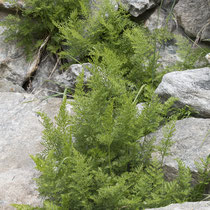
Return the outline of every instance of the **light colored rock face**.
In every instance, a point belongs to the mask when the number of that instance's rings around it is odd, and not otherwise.
[[[171,9],[174,4],[175,7],[176,2],[177,4],[179,0],[163,0],[162,3],[162,7],[164,8]]]
[[[24,83],[25,78],[29,69],[30,63],[26,61],[26,57],[24,53],[23,49],[19,48],[14,44],[16,43],[5,43],[4,40],[5,37],[2,34],[3,30],[4,31],[3,27],[0,26],[0,78],[5,78],[20,86]]]
[[[178,204],[172,204],[168,206],[159,208],[152,208],[147,210],[209,210],[210,208],[210,201],[202,201],[200,202],[189,202]]]
[[[163,77],[162,81],[158,87],[155,92],[164,100],[165,100],[170,97],[175,97],[179,99],[177,105],[180,106],[188,105],[195,109],[198,113],[198,115],[207,118],[205,117],[210,117],[210,102],[209,104],[210,98],[210,68],[207,67],[205,68],[176,72],[172,72],[167,74]]]
[[[200,162],[200,158],[204,158],[204,161],[210,153],[210,119],[194,118],[187,118],[182,120],[177,121],[175,126],[176,130],[173,134],[172,139],[174,143],[171,148],[172,155],[165,158],[164,165],[167,169],[166,173],[166,177],[170,180],[174,176],[177,171],[178,167],[177,163],[176,158],[181,159],[185,165],[189,167],[193,173],[197,171],[194,161]],[[152,136],[156,136],[156,143],[159,143],[163,137],[162,128],[156,132],[150,135]],[[156,153],[155,156],[159,157]]]
[[[200,34],[201,40],[203,40],[210,39],[210,0],[179,0],[174,9],[176,17],[180,26],[182,26],[187,34],[192,37],[196,37],[199,32]]]
[[[24,89],[19,86],[12,83],[12,82],[5,79],[0,79],[0,92],[17,92],[24,93],[25,91]]]
[[[121,1],[129,11],[132,16],[137,17],[142,14],[149,9],[150,9],[158,5],[159,2],[160,4],[160,0],[121,0]]]
[[[12,203],[19,203],[35,205],[39,205],[42,201],[38,196],[35,183],[32,179],[38,175],[38,172],[34,169],[35,165],[29,155],[34,155],[42,150],[40,142],[42,138],[42,132],[43,128],[39,118],[35,112],[38,111],[42,111],[48,114],[48,116],[52,118],[58,110],[62,100],[57,98],[53,98],[40,102],[42,101],[37,100],[30,102],[28,102],[36,98],[33,96],[28,94],[14,93],[0,93],[0,111],[1,115],[0,122],[0,173],[0,209],[15,209],[9,206]]]
[[[170,32],[171,32],[176,28],[176,24],[173,19],[172,16],[168,16],[168,15],[164,10],[157,8],[153,14],[146,20],[145,25],[150,31],[154,31],[154,29],[159,29],[165,27],[167,27]],[[167,20],[166,22],[166,18],[168,18]]]
[[[63,74],[58,75],[54,78],[57,83],[62,87],[66,87],[71,89],[76,87],[75,86],[76,80],[77,78],[83,70],[84,68],[84,82],[88,82],[87,81],[91,76],[91,74],[88,68],[91,68],[92,65],[89,63],[85,63],[83,64],[74,64],[69,67],[69,69],[68,69],[62,73]]]
[[[15,4],[10,2],[9,0],[0,0],[0,8],[11,10],[14,10],[17,6],[20,7],[24,7],[24,4],[23,0],[15,0]]]

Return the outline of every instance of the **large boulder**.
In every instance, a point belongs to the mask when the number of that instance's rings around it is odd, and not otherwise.
[[[150,210],[209,210],[210,208],[210,201],[202,201],[200,202],[188,202],[176,204],[171,204],[165,207],[155,208],[147,209]]]
[[[206,40],[210,39],[210,0],[179,0],[174,9],[177,20],[180,26],[182,26],[187,34],[188,35],[192,37],[196,37],[199,36],[201,40]]]
[[[0,26],[0,78],[5,78],[9,80],[15,84],[22,86],[24,82],[30,68],[30,64],[31,63],[27,62],[26,57],[22,48],[18,48],[15,43],[5,43],[4,39],[5,39],[4,35],[2,35],[4,28]]]
[[[210,117],[210,102],[209,104],[210,98],[210,67],[205,68],[172,72],[164,75],[162,81],[158,87],[155,92],[164,100],[168,99],[170,97],[174,97],[178,98],[176,105],[180,107],[187,105],[192,107],[196,111],[198,116],[206,117]]]
[[[4,79],[0,79],[0,92],[15,92],[24,93],[25,91],[23,88],[18,85],[13,84],[11,81]]]
[[[61,103],[61,99],[53,98],[43,101],[37,100],[33,95],[17,93],[0,93],[0,110],[1,114],[0,125],[0,151],[1,155],[0,160],[0,209],[15,209],[9,205],[12,203],[19,203],[35,205],[40,205],[42,201],[36,189],[37,188],[33,178],[39,176],[38,172],[34,169],[35,165],[29,155],[34,155],[43,149],[40,143],[42,138],[42,133],[43,127],[37,114],[36,111],[39,111],[47,113],[49,117],[53,117],[57,112]]]
[[[160,0],[121,0],[121,1],[125,7],[130,13],[132,16],[137,17],[142,14],[146,11],[152,8],[153,8],[158,5],[159,2],[160,4]]]
[[[16,10],[17,7],[19,7],[23,8],[24,6],[24,1],[22,0],[16,0],[13,2],[12,2],[9,0],[0,0],[0,9],[4,9],[9,10],[11,11]]]
[[[200,158],[206,159],[210,153],[210,134],[209,130],[210,126],[210,119],[194,118],[187,118],[182,120],[178,120],[175,125],[175,130],[171,139],[174,143],[171,147],[170,152],[171,150],[171,155],[166,157],[163,164],[165,169],[166,176],[169,180],[173,179],[176,175],[178,169],[178,165],[176,159],[182,160],[185,165],[190,168],[190,170],[196,174],[197,170],[195,163],[195,161],[200,162]],[[166,132],[166,126],[154,133],[149,135],[149,137],[156,137],[156,144],[159,144],[164,137],[164,132]],[[160,155],[156,153],[153,155],[159,159],[160,159]]]

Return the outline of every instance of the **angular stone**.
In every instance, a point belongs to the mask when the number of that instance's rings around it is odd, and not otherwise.
[[[4,78],[11,81],[15,84],[17,84],[22,87],[23,84],[25,80],[25,78],[29,70],[30,64],[30,63],[26,61],[26,57],[23,49],[17,47],[15,43],[5,43],[4,39],[6,38],[2,35],[4,28],[0,26],[0,78]]]
[[[190,106],[196,111],[198,116],[206,117],[210,117],[210,102],[209,104],[210,98],[210,67],[205,68],[197,69],[181,71],[172,72],[164,75],[162,81],[158,87],[155,92],[160,96],[162,100],[166,100],[170,97],[175,97],[180,100],[175,104],[179,107],[182,107],[186,105]]]
[[[0,209],[14,209],[9,205],[12,203],[39,205],[43,202],[36,190],[37,187],[33,178],[39,176],[38,172],[34,169],[35,165],[29,155],[34,155],[41,151],[43,148],[41,144],[43,126],[40,122],[40,119],[36,113],[36,111],[46,112],[51,118],[57,113],[61,103],[61,99],[56,98],[52,98],[42,101],[36,99],[33,95],[17,93],[0,93],[0,111],[1,115],[0,122],[0,154],[1,152],[0,161]]]
[[[145,209],[148,210],[209,210],[210,208],[210,201],[201,201],[199,202],[188,202],[176,204],[172,204],[165,207],[155,208]]]
[[[129,11],[132,16],[137,17],[142,14],[146,11],[152,8],[153,8],[158,5],[159,2],[160,4],[160,0],[121,0],[122,4],[126,6],[124,7]]]
[[[26,91],[21,87],[19,86],[12,83],[12,82],[5,79],[0,79],[0,92],[16,92],[23,93]]]
[[[179,0],[174,9],[175,14],[178,22],[180,26],[182,26],[187,34],[188,35],[192,37],[196,37],[198,34],[201,40],[206,40],[210,39],[210,0]]]
[[[196,167],[195,162],[196,161],[200,162],[200,158],[206,159],[210,153],[210,119],[194,118],[187,118],[182,120],[178,120],[175,125],[175,130],[171,140],[175,143],[171,147],[170,152],[171,150],[171,155],[166,157],[164,161],[164,165],[166,176],[170,181],[176,174],[178,169],[178,165],[176,159],[182,160],[185,165],[190,168],[191,171],[195,173],[198,171]],[[161,139],[163,139],[163,127],[154,133],[149,135],[149,137],[156,136],[156,144],[160,143]],[[153,155],[159,159],[160,159],[160,155],[156,153]]]

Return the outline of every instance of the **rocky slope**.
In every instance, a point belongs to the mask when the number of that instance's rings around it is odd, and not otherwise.
[[[0,164],[0,209],[14,209],[8,204],[15,203],[25,203],[35,205],[41,204],[42,200],[38,195],[33,178],[38,175],[34,168],[34,164],[29,155],[42,151],[41,140],[43,128],[35,111],[44,111],[52,118],[58,110],[62,100],[56,98],[52,98],[42,101],[38,98],[64,90],[62,86],[74,87],[76,77],[87,64],[83,65],[73,65],[64,73],[59,72],[58,68],[54,69],[56,61],[52,58],[48,57],[43,59],[40,63],[33,80],[29,82],[27,76],[33,63],[28,63],[22,49],[16,47],[16,43],[5,43],[2,33],[4,29],[0,26],[0,111],[1,115],[0,122],[0,149],[1,153]],[[171,96],[178,97],[179,101],[176,105],[179,107],[186,105],[192,106],[197,112],[196,118],[190,118],[178,121],[176,124],[176,130],[173,140],[175,143],[172,148],[172,156],[166,159],[164,164],[167,178],[170,179],[174,177],[177,171],[177,166],[174,159],[179,158],[196,174],[196,169],[193,161],[199,161],[199,157],[206,158],[210,153],[210,136],[209,132],[210,124],[210,67],[188,70],[181,72],[173,72],[165,75],[156,92],[161,97],[163,101]],[[209,41],[210,37],[210,0],[164,0],[160,14],[162,20],[158,23],[163,26],[173,4],[175,18],[171,18],[168,24],[169,29],[175,33],[184,33],[193,38],[202,41]],[[152,30],[157,27],[157,10],[161,0],[122,0],[122,2],[130,13],[136,18],[140,17],[149,12],[149,16],[145,22],[145,26]],[[210,209],[210,202],[207,202],[176,204],[159,209]],[[174,45],[165,47],[162,53],[163,57],[160,62],[163,66],[165,62],[174,62],[179,59],[176,53]],[[14,10],[15,6],[6,1],[0,0],[0,22],[9,13]],[[159,142],[162,137],[161,129],[152,135],[156,135]],[[17,1],[19,5],[24,6],[23,1]],[[85,72],[86,77],[91,76],[87,70]],[[49,82],[50,79],[55,82]]]

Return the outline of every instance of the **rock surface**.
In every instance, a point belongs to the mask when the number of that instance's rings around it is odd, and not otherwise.
[[[210,39],[210,0],[179,0],[174,9],[176,17],[178,22],[184,29],[188,36],[195,37],[196,37],[198,34],[201,40],[205,40]]]
[[[15,209],[9,205],[12,203],[19,203],[35,205],[40,205],[42,200],[38,195],[35,183],[32,179],[38,175],[38,173],[34,168],[35,165],[29,155],[34,155],[42,150],[42,147],[40,143],[42,136],[42,132],[43,128],[39,118],[35,112],[38,111],[43,111],[48,114],[48,116],[52,118],[57,112],[61,103],[61,99],[56,98],[52,98],[44,101],[36,100],[33,95],[17,93],[0,93],[0,111],[1,115],[0,124],[0,151],[1,155],[0,160],[0,209]]]
[[[164,100],[165,100],[170,97],[175,97],[179,99],[178,103],[177,101],[177,106],[182,106],[187,105],[191,106],[194,110],[198,112],[197,116],[198,115],[206,118],[206,117],[210,117],[210,102],[209,104],[210,98],[210,68],[206,66],[206,68],[197,69],[182,71],[172,72],[167,74],[163,77],[162,81],[158,87],[155,92]]]
[[[12,82],[5,79],[0,79],[0,92],[16,92],[23,93],[26,91],[21,87],[19,86],[12,83]]]
[[[190,168],[191,171],[196,173],[197,171],[194,161],[200,162],[200,158],[206,159],[209,154],[210,156],[210,119],[194,118],[185,118],[187,119],[180,120],[176,122],[175,127],[176,129],[172,136],[172,140],[174,143],[171,148],[171,153],[172,155],[165,158],[164,165],[166,169],[166,176],[170,181],[174,177],[177,171],[178,167],[176,159],[182,160],[185,165]],[[154,133],[149,135],[151,137],[156,136],[156,143],[159,143],[163,137],[163,127]],[[161,158],[156,154],[154,155],[159,158]]]
[[[16,6],[20,7],[24,7],[24,3],[23,0],[15,0],[15,4],[11,2],[8,0],[0,0],[0,8],[11,10],[14,10],[18,7]]]
[[[153,8],[158,5],[159,2],[160,4],[160,0],[121,0],[121,2],[125,5],[127,10],[129,11],[132,16],[137,17],[142,14],[146,11],[152,8]]]
[[[22,87],[23,84],[25,80],[25,78],[29,70],[30,64],[30,63],[26,61],[26,57],[23,49],[17,47],[15,43],[5,43],[4,40],[5,37],[2,34],[3,30],[4,31],[3,27],[0,26],[0,78],[5,78],[10,81]]]
[[[172,204],[168,206],[164,207],[156,208],[147,209],[150,210],[209,210],[210,208],[210,201],[203,201],[199,202],[189,202],[178,204]]]

